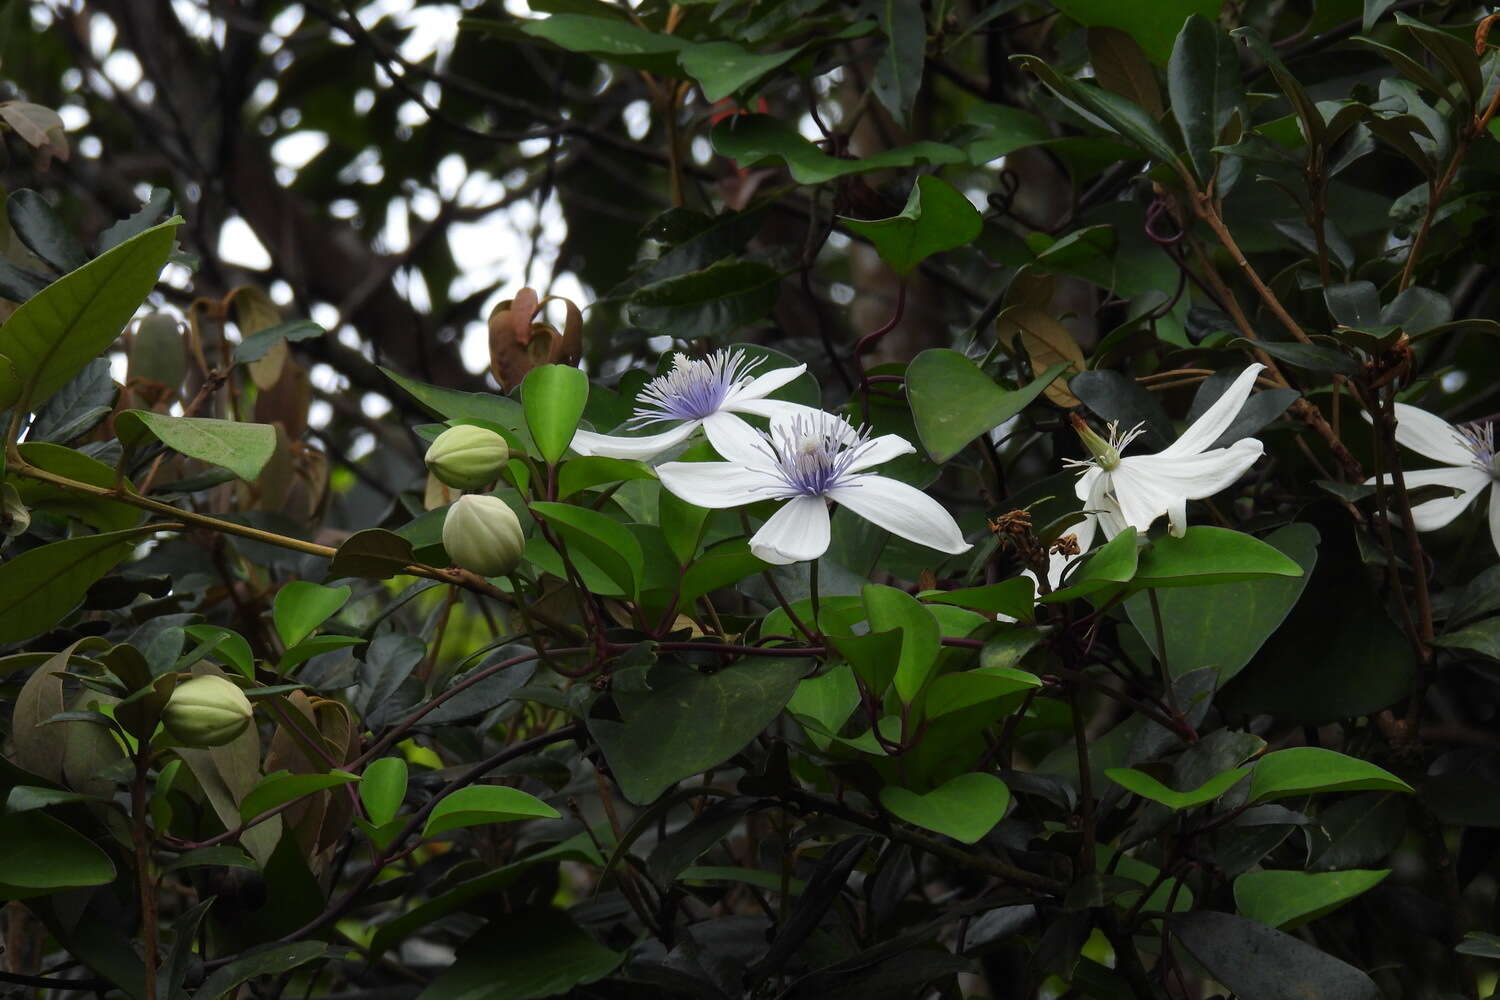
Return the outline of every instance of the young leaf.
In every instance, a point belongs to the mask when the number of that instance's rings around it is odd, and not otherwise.
[[[545,365],[535,368],[526,375],[521,388],[523,409],[532,438],[545,463],[556,464],[567,450],[576,431],[588,398],[589,386],[587,375],[575,368],[564,365]]]
[[[1273,547],[1245,533],[1211,526],[1191,526],[1181,538],[1167,535],[1158,539],[1142,552],[1137,570],[1132,581],[1132,588],[1136,590],[1164,587],[1197,586],[1238,582],[1268,577],[1302,577],[1303,571],[1299,564]]]
[[[535,818],[558,819],[561,815],[557,810],[526,792],[506,786],[490,785],[475,785],[461,789],[443,798],[429,814],[423,833],[425,839],[450,830],[473,826]]]
[[[255,480],[276,451],[276,432],[272,425],[206,418],[179,417],[143,410],[125,410],[115,417],[115,428],[123,443],[133,446],[150,437],[187,456],[225,468],[247,482]]]
[[[597,511],[554,502],[537,502],[530,507],[534,514],[556,529],[571,553],[576,549],[596,565],[628,595],[636,594],[645,568],[645,558],[638,540],[624,525]]]
[[[172,247],[175,230],[182,220],[176,218],[147,230],[52,283],[22,304],[0,328],[0,353],[11,360],[21,387],[20,404],[32,410],[40,406],[87,364],[107,349],[152,289]]]
[[[1296,747],[1267,754],[1254,765],[1249,800],[1253,803],[1308,794],[1364,790],[1412,793],[1413,789],[1405,782],[1376,765],[1329,750],[1316,747]]]
[[[1006,391],[961,353],[946,349],[929,349],[918,355],[908,367],[906,375],[907,395],[920,441],[934,461],[941,463],[953,457],[979,435],[990,431],[1021,411],[1049,386],[1069,366],[1064,362],[1054,364],[1022,389]]]
[[[329,618],[340,610],[350,597],[351,589],[347,586],[334,588],[299,580],[286,584],[276,595],[273,610],[273,618],[278,635],[288,649],[298,645]]]
[[[405,759],[399,756],[378,759],[367,766],[360,780],[359,794],[373,823],[378,826],[388,823],[397,815],[406,795],[408,779],[408,768]]]
[[[1316,873],[1292,870],[1270,870],[1244,873],[1235,879],[1233,889],[1236,907],[1241,915],[1271,927],[1288,931],[1334,910],[1383,881],[1391,872],[1387,870],[1354,870]]]
[[[986,773],[960,774],[923,795],[890,784],[880,790],[880,802],[885,809],[906,822],[969,844],[977,843],[1003,818],[1010,801],[1010,791],[1000,778]]]
[[[899,630],[901,637],[900,652],[893,681],[897,696],[907,704],[912,703],[925,685],[940,651],[940,632],[937,620],[931,611],[905,592],[889,586],[866,585],[861,592],[868,615],[871,635]]]
[[[1170,788],[1145,772],[1131,768],[1110,768],[1105,770],[1106,776],[1132,793],[1159,803],[1176,812],[1206,804],[1218,798],[1236,784],[1251,770],[1247,767],[1239,767],[1221,772],[1198,787],[1188,791],[1178,791]]]
[[[906,275],[929,256],[967,244],[977,237],[982,227],[982,217],[967,198],[946,182],[934,176],[925,175],[918,178],[901,213],[893,217],[875,220],[841,219],[847,228],[869,239],[882,259],[899,274]]]
[[[330,788],[360,780],[359,776],[340,770],[333,770],[326,773],[291,773],[283,770],[269,775],[256,784],[240,803],[240,814],[242,821],[247,821],[284,803]]]

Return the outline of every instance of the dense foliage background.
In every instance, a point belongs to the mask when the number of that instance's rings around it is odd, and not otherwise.
[[[1494,454],[1500,76],[1487,5],[1429,0],[941,0],[507,3],[0,1],[0,132],[7,213],[0,225],[0,404],[7,412],[0,573],[0,993],[132,997],[726,997],[1481,998],[1496,992],[1500,858],[1500,469]],[[876,471],[940,503],[971,547],[957,554],[920,545],[947,522],[837,506],[822,557],[763,562],[772,500],[710,512],[665,483],[715,452],[700,436],[647,460],[585,453],[575,429],[629,436],[647,380],[732,345],[766,372],[807,365],[773,395],[913,442]],[[445,517],[461,491],[428,474],[422,455],[446,424],[500,433],[512,459],[482,482],[526,534],[512,572],[483,578]],[[1076,494],[1082,464],[1119,494]]]

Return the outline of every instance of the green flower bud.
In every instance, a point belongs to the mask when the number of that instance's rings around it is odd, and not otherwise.
[[[1087,449],[1093,456],[1099,467],[1107,471],[1117,468],[1120,463],[1120,454],[1111,434],[1111,440],[1107,441],[1092,430],[1082,417],[1075,413],[1070,415],[1072,425]]]
[[[510,452],[505,439],[495,432],[474,425],[459,425],[443,431],[432,443],[425,456],[426,463],[432,473],[445,485],[458,489],[478,489],[496,480],[509,458]]]
[[[501,576],[511,573],[521,561],[525,546],[525,539],[519,520],[508,504],[496,497],[484,495],[466,495],[458,499],[448,510],[442,530],[443,545],[455,565],[487,577]]]
[[[183,745],[198,748],[221,746],[238,737],[248,727],[253,715],[252,705],[241,689],[225,677],[213,674],[192,677],[177,684],[162,712],[162,723],[170,734]]]

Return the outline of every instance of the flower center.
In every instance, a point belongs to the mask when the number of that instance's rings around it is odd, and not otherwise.
[[[665,421],[703,419],[719,410],[732,390],[749,381],[750,373],[762,362],[746,358],[741,350],[719,350],[702,359],[689,359],[680,354],[674,357],[671,371],[649,381],[640,391],[634,415],[626,425],[638,427]]]
[[[771,433],[763,435],[775,467],[774,473],[794,495],[821,496],[840,483],[849,473],[849,468],[870,446],[868,429],[862,429],[851,434],[845,421],[831,414],[818,412],[794,417],[790,423],[774,426]]]
[[[1463,444],[1473,455],[1473,465],[1500,483],[1500,456],[1496,455],[1495,438],[1495,430],[1493,422],[1475,422],[1461,425],[1457,428]]]
[[[1106,472],[1115,470],[1120,464],[1122,450],[1145,430],[1144,422],[1139,423],[1129,430],[1121,433],[1117,422],[1113,421],[1107,425],[1108,441],[1101,437],[1087,424],[1081,416],[1075,413],[1071,416],[1074,429],[1093,457],[1089,460],[1064,459],[1064,464],[1071,467],[1082,467],[1097,465]]]

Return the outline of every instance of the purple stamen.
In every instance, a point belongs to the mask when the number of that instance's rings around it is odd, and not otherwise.
[[[704,419],[719,410],[732,390],[749,381],[751,372],[763,362],[747,358],[740,350],[718,350],[705,359],[693,360],[677,354],[670,371],[649,381],[639,393],[634,416],[626,423],[626,427],[637,428],[660,422]]]
[[[1473,455],[1473,465],[1493,478],[1500,482],[1500,464],[1496,464],[1495,431],[1493,422],[1472,422],[1457,427],[1462,443]]]
[[[775,473],[793,495],[822,496],[841,483],[849,474],[849,468],[870,446],[868,429],[857,430],[850,439],[845,422],[835,416],[822,412],[796,416],[790,423],[774,426],[772,435],[764,435],[768,454],[776,464]]]

